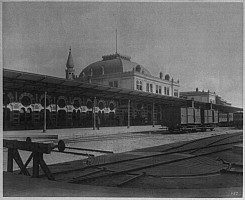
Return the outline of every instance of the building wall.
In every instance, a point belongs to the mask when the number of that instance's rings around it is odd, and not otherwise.
[[[191,96],[187,96],[187,99],[192,100],[190,99],[194,99],[194,101],[202,102],[206,103],[210,102],[209,101],[208,95],[204,96],[193,96],[189,95]]]
[[[163,95],[174,96],[174,90],[177,90],[177,97],[179,97],[179,89],[180,85],[175,82],[169,81],[163,80],[156,77],[155,78],[146,76],[145,77],[140,74],[137,74],[136,72],[135,77],[135,83],[134,83],[136,91],[137,90],[139,90],[139,88],[137,88],[137,81],[141,81],[142,83],[142,91],[147,92],[151,92],[151,84],[152,86],[152,93],[156,93],[159,94],[159,85],[161,89],[161,94]],[[165,94],[165,87],[168,88],[169,92]],[[147,91],[147,84],[149,84],[149,91]]]
[[[3,118],[4,130],[19,129],[42,129],[44,122],[44,94],[40,93],[36,93],[29,91],[18,92],[12,91],[4,91]],[[93,122],[92,109],[94,100],[89,97],[80,95],[81,96],[72,96],[61,94],[59,95],[47,94],[47,108],[46,106],[47,114],[47,128],[82,127],[93,127]],[[127,125],[128,119],[128,101],[126,100],[122,101],[118,99],[97,98],[95,105],[95,115],[100,117],[100,126],[114,126]],[[143,104],[135,101],[131,101],[130,112],[130,125],[139,125],[152,124],[154,119],[154,124],[160,124],[161,121],[160,114],[155,114],[160,112],[157,108],[161,105],[155,105],[155,113],[153,117],[152,109],[152,105],[147,103]]]
[[[140,73],[134,72],[127,72],[123,73],[112,74],[96,77],[91,77],[92,83],[102,84],[103,85],[115,87],[119,87],[127,89],[139,90],[144,92],[148,92],[157,93],[159,94],[160,90],[159,88],[161,87],[161,94],[163,95],[174,96],[179,97],[179,89],[180,87],[178,83],[176,82],[169,81],[165,80],[155,77],[145,75]],[[118,85],[115,86],[114,81],[118,81]],[[147,91],[147,84],[149,84],[149,91]],[[151,88],[151,84],[152,86],[152,91]],[[138,86],[137,88],[137,84],[138,82]],[[165,91],[168,90],[168,92]],[[155,90],[158,89],[157,91]]]
[[[216,95],[214,93],[206,92],[184,92],[180,94],[190,100],[193,99],[194,99],[194,101],[202,102],[207,103],[211,103],[216,104]]]

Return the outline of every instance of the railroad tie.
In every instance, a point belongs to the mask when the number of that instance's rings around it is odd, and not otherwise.
[[[129,182],[139,178],[146,175],[146,172],[143,172],[143,173],[129,179],[117,184],[117,187],[119,187],[123,185],[128,183]]]
[[[106,168],[103,167],[103,168],[96,171],[91,172],[86,174],[83,174],[83,175],[72,178],[73,179],[67,182],[72,183],[74,183],[78,181],[79,181],[80,178],[83,178],[87,176],[93,175],[99,173],[103,171],[106,171]]]

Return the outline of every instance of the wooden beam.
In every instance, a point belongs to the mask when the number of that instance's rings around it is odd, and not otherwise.
[[[21,172],[25,175],[31,176],[30,175],[30,174],[23,163],[23,162],[18,151],[18,149],[14,149],[14,159],[21,170]]]
[[[41,153],[39,153],[39,163],[41,167],[41,168],[44,172],[50,181],[51,180],[55,180],[55,179],[48,167],[43,159],[43,154]]]
[[[39,153],[38,152],[34,152],[33,155],[33,172],[32,177],[37,178],[39,177]]]
[[[46,144],[33,142],[29,143],[24,141],[8,140],[4,139],[3,142],[3,146],[7,148],[11,148],[16,149],[27,151],[35,151],[41,153],[50,154],[52,149],[53,149],[54,145],[55,144],[50,143]]]

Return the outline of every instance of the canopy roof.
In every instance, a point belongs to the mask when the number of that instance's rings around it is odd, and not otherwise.
[[[182,99],[177,97],[167,96],[159,94],[149,93],[133,90],[127,89],[117,88],[101,85],[96,84],[86,83],[74,80],[69,80],[62,78],[55,77],[37,74],[18,71],[7,69],[3,69],[3,87],[4,91],[11,91],[32,92],[41,93],[45,91],[49,94],[56,95],[65,94],[63,95],[80,96],[84,96],[102,98],[127,99],[134,100],[139,102],[152,103],[156,103],[168,106],[190,106],[190,100]],[[241,108],[237,108],[228,106],[223,106],[213,105],[223,109],[227,109],[237,111],[243,110]],[[198,102],[201,107],[207,104]]]

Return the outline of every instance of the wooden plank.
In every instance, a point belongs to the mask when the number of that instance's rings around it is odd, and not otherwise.
[[[21,150],[30,151],[34,151],[47,154],[50,154],[51,151],[54,146],[54,144],[50,143],[46,144],[33,142],[29,143],[24,141],[8,140],[3,139],[3,146],[7,148],[12,148]]]
[[[118,184],[117,183],[117,187],[119,187],[128,183],[129,182],[139,178],[146,175],[146,174],[144,171],[142,174],[135,176],[129,179]]]

